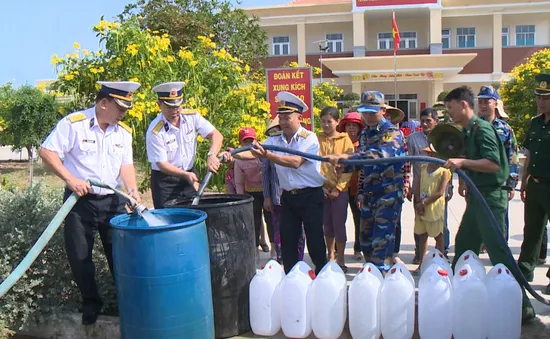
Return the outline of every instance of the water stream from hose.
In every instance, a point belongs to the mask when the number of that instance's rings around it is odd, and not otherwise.
[[[144,210],[138,213],[150,227],[155,227],[169,225],[168,221],[161,217],[152,213],[147,209]]]

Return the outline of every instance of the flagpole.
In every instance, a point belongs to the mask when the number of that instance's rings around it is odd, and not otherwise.
[[[397,68],[396,57],[396,53],[394,50],[394,91],[395,107],[397,107],[398,92],[397,91]]]
[[[396,40],[394,36],[394,88],[394,99],[396,109],[398,106],[398,99],[397,78],[397,66],[396,53],[398,46],[395,46],[396,42],[398,44],[400,43],[400,39]],[[392,11],[392,35],[394,35],[394,34],[394,29],[393,25],[397,25],[395,21],[395,13],[396,12]],[[398,31],[397,34],[399,34]]]

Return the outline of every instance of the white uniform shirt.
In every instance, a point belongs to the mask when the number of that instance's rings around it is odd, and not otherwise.
[[[132,135],[126,125],[109,125],[104,132],[98,125],[94,106],[84,111],[73,113],[60,120],[41,146],[46,149],[56,152],[63,161],[66,169],[74,176],[83,180],[94,178],[114,188],[121,188],[120,170],[121,166],[133,163],[132,140]],[[91,193],[101,195],[114,193],[113,191],[92,186]]]
[[[321,166],[320,162],[315,160],[305,159],[306,161],[297,169],[281,166],[276,163],[276,169],[281,189],[287,191],[295,189],[300,189],[308,187],[312,188],[323,186],[326,179],[320,172]],[[269,137],[264,144],[282,147],[289,149],[312,154],[319,155],[319,143],[316,135],[302,127],[296,133],[292,138],[289,144],[283,134],[277,136]],[[279,155],[293,155],[287,153],[279,152],[272,152]]]
[[[165,119],[161,112],[151,123],[146,134],[146,144],[148,159],[152,166],[152,170],[160,170],[156,163],[168,161],[171,164],[181,169],[188,171],[192,169],[196,153],[197,139],[197,131],[204,139],[215,129],[213,125],[195,111],[188,110],[189,113],[180,114],[180,124],[179,128],[174,126]]]

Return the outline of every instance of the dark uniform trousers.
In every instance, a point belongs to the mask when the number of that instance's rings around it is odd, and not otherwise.
[[[354,252],[361,252],[360,239],[360,226],[361,212],[357,206],[356,196],[353,196],[350,192],[349,197],[349,205],[351,209],[354,222],[354,229],[355,233],[354,242]]]
[[[281,211],[280,230],[282,257],[285,273],[288,273],[295,265],[298,261],[298,244],[302,234],[302,222],[305,230],[308,251],[314,265],[316,274],[318,274],[327,262],[325,241],[323,227],[324,203],[324,195],[322,187],[318,187],[287,191],[283,191],[281,198]]]
[[[261,229],[263,225],[264,217],[263,212],[267,212],[263,210],[263,206],[264,200],[263,192],[245,192],[253,197],[253,213],[254,217],[255,235],[255,241],[256,247],[260,246],[261,233]],[[267,215],[264,216],[267,220]]]
[[[550,179],[534,179],[530,177],[527,184],[526,191],[526,200],[524,206],[524,217],[525,221],[524,232],[524,239],[521,248],[521,253],[517,263],[527,281],[532,282],[534,278],[534,271],[538,263],[541,249],[541,243],[546,225],[547,220],[546,216],[550,214]],[[546,274],[550,277],[550,271]]]
[[[151,177],[151,191],[155,210],[156,209],[161,209],[165,207],[166,202],[174,199],[181,198],[194,197],[197,191],[195,189],[189,182],[183,178],[167,175],[159,171],[152,170]],[[189,171],[197,174],[194,168]]]
[[[74,280],[81,292],[84,312],[89,311],[98,311],[102,306],[102,302],[98,292],[95,277],[95,266],[92,259],[92,253],[95,235],[98,230],[111,273],[114,278],[112,247],[112,229],[109,223],[110,219],[117,215],[127,213],[125,206],[126,201],[117,195],[113,194],[102,196],[89,194],[80,198],[69,213],[65,220],[64,233],[65,247]],[[64,201],[73,193],[66,188],[64,196]]]
[[[467,250],[471,250],[478,254],[483,242],[486,247],[491,261],[494,265],[501,263],[509,267],[513,264],[508,262],[505,245],[499,242],[489,218],[479,201],[470,193],[467,197],[467,206],[465,211],[455,239],[455,256],[453,262],[453,271],[460,256]],[[500,230],[504,235],[504,224],[505,214],[507,207],[507,191],[502,188],[495,188],[477,187],[492,211],[498,224]]]

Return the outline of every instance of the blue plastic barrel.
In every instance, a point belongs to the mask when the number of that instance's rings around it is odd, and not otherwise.
[[[122,339],[184,339],[211,339],[215,336],[214,327],[208,240],[205,222],[207,215],[204,211],[181,208],[153,210],[149,212],[166,220],[168,225],[151,227],[137,214],[126,214],[113,217],[110,222],[113,227],[113,258],[121,334]]]

